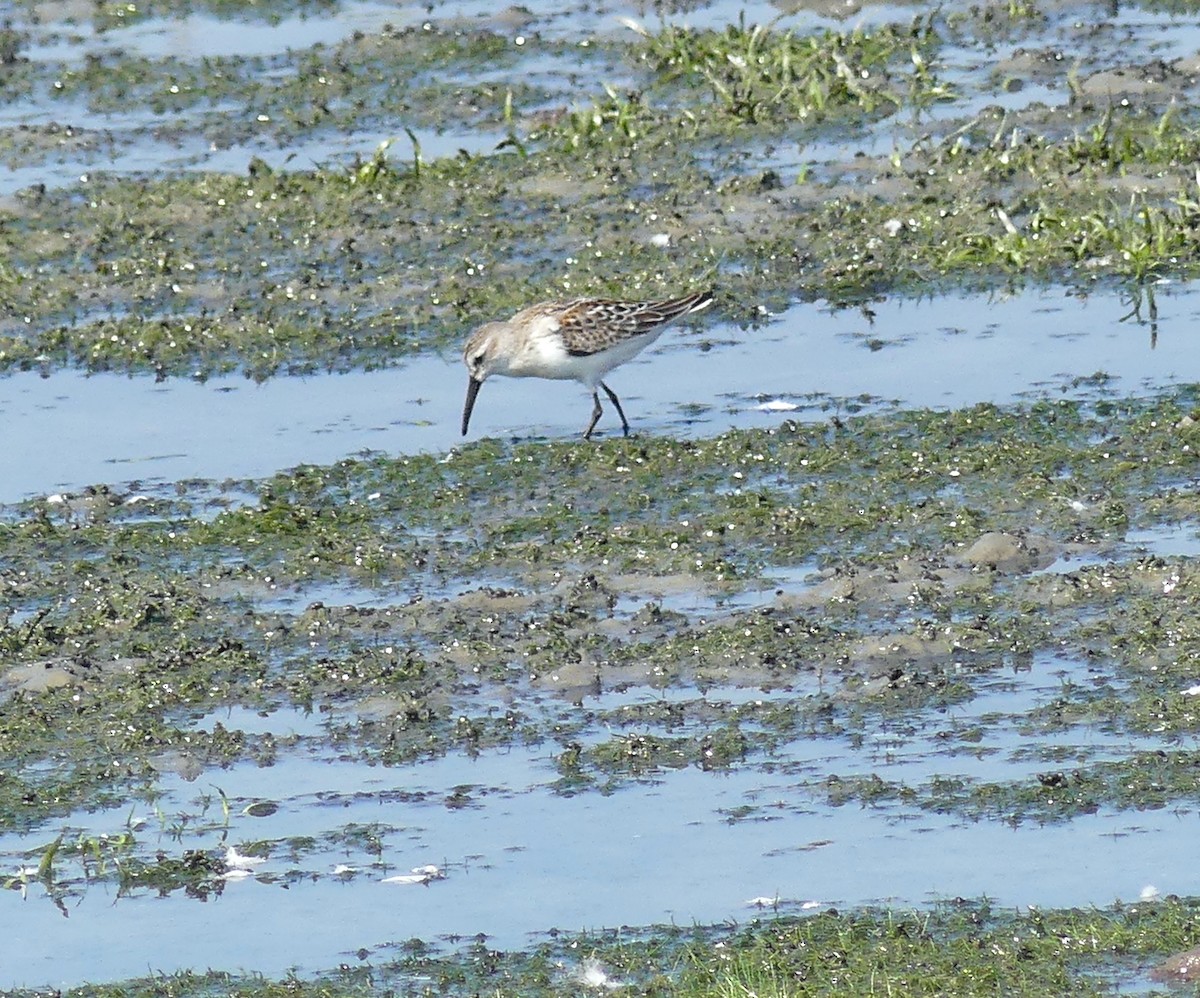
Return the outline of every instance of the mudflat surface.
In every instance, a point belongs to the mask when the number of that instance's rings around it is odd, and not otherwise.
[[[650,993],[777,993],[804,979],[815,993],[866,993],[917,964],[943,993],[1001,979],[1017,994],[1140,988],[1187,979],[1194,918],[1198,746],[1196,285],[1197,33],[1194,5],[706,6],[686,10],[217,2],[180,5],[17,4],[0,37],[0,422],[0,883],[0,935],[23,956],[0,969],[0,987],[148,994],[154,973],[176,990],[559,994],[629,985]],[[493,379],[482,390],[467,441],[457,435],[465,376],[457,349],[470,328],[544,298],[592,294],[646,299],[712,285],[718,303],[610,377],[637,432],[579,441],[591,404],[577,384]]]

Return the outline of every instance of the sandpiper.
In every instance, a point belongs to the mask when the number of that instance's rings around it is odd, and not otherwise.
[[[589,439],[603,411],[597,389],[602,388],[620,415],[624,435],[629,436],[629,425],[617,396],[602,380],[605,374],[634,357],[658,338],[667,323],[708,306],[713,298],[710,290],[672,299],[641,302],[586,298],[538,303],[515,314],[511,319],[483,324],[468,338],[463,354],[469,377],[461,431],[465,437],[477,395],[484,381],[493,374],[517,377],[578,380],[593,392],[594,409],[583,438]]]

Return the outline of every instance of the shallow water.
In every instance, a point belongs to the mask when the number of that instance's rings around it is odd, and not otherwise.
[[[20,55],[38,64],[75,66],[87,59],[122,55],[141,59],[197,61],[218,56],[268,59],[291,52],[338,45],[359,33],[372,36],[390,25],[490,31],[517,42],[527,34],[558,41],[579,42],[631,36],[630,24],[720,29],[735,22],[770,24],[778,30],[810,31],[906,22],[922,12],[908,6],[884,4],[849,5],[845,18],[797,6],[784,13],[772,2],[725,0],[667,14],[640,4],[610,6],[533,4],[501,10],[483,0],[388,5],[369,0],[345,0],[335,10],[283,15],[275,19],[232,20],[197,11],[178,17],[134,17],[99,30],[87,17],[16,18],[16,27],[30,36]],[[12,164],[0,173],[0,196],[37,184],[66,185],[91,171],[152,174],[166,169],[244,172],[254,157],[277,169],[309,169],[315,164],[349,163],[356,157],[367,159],[385,139],[396,144],[395,156],[407,149],[402,126],[328,133],[279,145],[269,137],[219,149],[206,137],[203,123],[208,117],[241,110],[207,106],[158,114],[137,105],[98,113],[53,91],[23,94],[0,110],[0,129],[57,122],[91,134],[99,148],[84,153],[68,147],[49,154],[44,162]],[[998,54],[949,44],[939,55],[940,70],[950,83],[969,82],[981,91],[967,100],[936,104],[914,120],[886,121],[849,140],[854,150],[881,155],[912,140],[940,119],[970,117],[993,105],[1013,111],[1040,104],[1057,107],[1071,100],[1066,71],[1048,81],[1019,78],[1013,87],[992,79]],[[1122,50],[1135,43],[1164,61],[1190,57],[1200,44],[1200,30],[1189,16],[1125,5],[1108,12],[1104,27],[1111,66],[1122,66]],[[493,130],[415,128],[425,158],[490,152],[505,136]],[[800,148],[783,146],[766,156],[749,153],[752,169],[800,170],[804,165],[847,160],[845,145],[832,140]],[[561,105],[573,106],[576,87],[561,87],[580,70],[531,51],[507,78],[543,82],[563,90]],[[1042,28],[1054,46],[1072,47],[1088,29],[1095,12],[1081,3],[1075,20],[1066,7]],[[617,87],[627,86],[624,71],[613,65],[604,82]],[[479,82],[493,79],[484,66]]]
[[[183,845],[220,852],[227,844],[314,839],[319,845],[296,860],[278,845],[250,879],[230,883],[207,903],[141,895],[117,899],[113,887],[95,883],[70,901],[67,920],[31,884],[27,901],[7,891],[0,912],[7,940],[24,955],[20,965],[7,964],[0,985],[43,984],[62,986],[186,967],[312,972],[335,965],[355,951],[417,936],[427,939],[488,933],[490,946],[518,947],[549,927],[573,930],[666,922],[684,925],[752,916],[751,898],[777,898],[785,910],[810,902],[838,906],[880,902],[917,905],[939,897],[987,895],[1000,905],[1098,905],[1136,897],[1147,884],[1188,895],[1198,890],[1190,848],[1199,827],[1193,809],[1118,814],[1106,811],[1048,827],[977,822],[898,807],[827,806],[809,787],[831,773],[916,782],[937,774],[997,780],[1045,768],[1019,758],[1025,739],[1006,725],[991,728],[977,755],[950,758],[931,748],[929,724],[965,723],[991,713],[1019,713],[1054,696],[1072,663],[1039,656],[1030,671],[944,717],[931,713],[856,749],[843,741],[802,740],[789,746],[767,773],[750,764],[719,775],[692,769],[664,772],[610,794],[556,795],[553,744],[465,756],[456,754],[410,767],[382,767],[329,755],[322,719],[294,712],[220,711],[198,722],[302,739],[270,768],[245,764],[207,773],[195,784],[164,776],[159,812],[201,814],[197,796],[222,790],[233,803],[229,827],[188,833]],[[94,834],[120,834],[130,811],[72,815],[67,826]],[[327,840],[341,829],[378,825],[379,855]],[[383,879],[430,863],[447,875],[427,886],[386,884]],[[1072,731],[1071,745],[1129,748],[1101,733]],[[0,855],[29,849],[41,838],[3,836]],[[256,800],[274,801],[279,809],[265,818],[248,817],[241,809]],[[149,812],[137,807],[147,824],[137,836],[151,850],[159,833]],[[469,807],[446,806],[451,794],[466,789]],[[625,691],[618,699],[660,696],[656,691]],[[733,819],[746,805],[755,809],[750,817]]]
[[[1134,395],[1200,379],[1200,358],[1190,335],[1200,315],[1195,286],[1160,287],[1156,345],[1147,326],[1125,318],[1130,308],[1121,295],[1104,292],[1080,300],[1059,290],[1030,290],[1008,297],[950,295],[925,301],[884,301],[872,305],[872,320],[857,310],[833,311],[819,304],[797,304],[759,329],[739,330],[711,316],[692,331],[668,330],[656,346],[609,377],[637,433],[707,436],[732,427],[765,427],[790,419],[822,419],[884,404],[952,408],[983,402],[1002,404],[1035,397],[1097,398],[1112,393]],[[194,381],[57,372],[44,377],[29,373],[0,379],[0,414],[12,443],[0,456],[0,503],[92,484],[259,477],[305,462],[326,463],[366,450],[439,453],[461,444],[459,426],[466,376],[458,357],[416,356],[383,371],[276,378],[259,385],[237,375]],[[468,437],[569,437],[580,432],[590,412],[590,400],[575,382],[495,378],[481,391]],[[609,410],[598,429],[611,435],[616,420]],[[781,401],[797,408],[764,412],[769,401]]]
[[[1200,557],[1200,533],[1194,524],[1186,523],[1128,531],[1125,542],[1137,550],[1161,557]]]
[[[23,954],[20,968],[10,967],[5,981],[67,986],[82,979],[116,979],[184,966],[255,970],[267,974],[316,971],[350,959],[355,949],[411,938],[462,937],[491,926],[490,944],[513,948],[529,941],[521,926],[558,926],[573,930],[662,922],[683,924],[753,916],[750,898],[778,897],[785,908],[810,900],[826,905],[869,901],[921,903],[937,898],[986,895],[1000,905],[1105,905],[1117,898],[1132,900],[1149,882],[1162,889],[1195,892],[1195,878],[1186,858],[1197,831],[1196,815],[1091,816],[1060,827],[1010,829],[990,823],[962,824],[929,815],[885,824],[863,820],[856,807],[779,816],[775,821],[732,825],[712,813],[712,805],[737,806],[745,796],[734,778],[719,784],[695,772],[672,777],[668,788],[568,800],[524,801],[517,814],[498,801],[465,818],[445,809],[411,817],[374,805],[355,809],[355,816],[373,820],[414,819],[421,829],[387,851],[393,866],[364,882],[327,876],[288,887],[251,880],[234,883],[208,904],[176,903],[164,919],[161,900],[148,897],[117,902],[104,888],[95,889],[64,918],[48,903],[11,901],[22,908],[19,924],[6,931],[10,946]],[[447,864],[448,877],[427,886],[382,884],[378,879],[430,862]],[[597,826],[627,830],[597,838],[592,833]],[[136,939],[154,940],[145,950],[129,944]],[[484,855],[457,869],[463,855]],[[884,855],[882,868],[862,857]]]

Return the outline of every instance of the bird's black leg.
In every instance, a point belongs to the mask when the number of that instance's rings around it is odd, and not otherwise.
[[[593,392],[594,407],[591,420],[583,435],[585,440],[590,440],[591,435],[601,416],[603,411],[599,401],[598,392]]]
[[[628,437],[630,430],[629,424],[624,413],[620,402],[616,394],[604,383],[600,381],[600,386],[605,392],[614,405],[621,419],[624,436]],[[597,406],[599,405],[597,399]]]

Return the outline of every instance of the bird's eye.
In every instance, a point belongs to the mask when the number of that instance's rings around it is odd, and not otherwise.
[[[474,367],[478,367],[482,365],[484,360],[484,353],[479,353],[473,357],[472,364]]]

